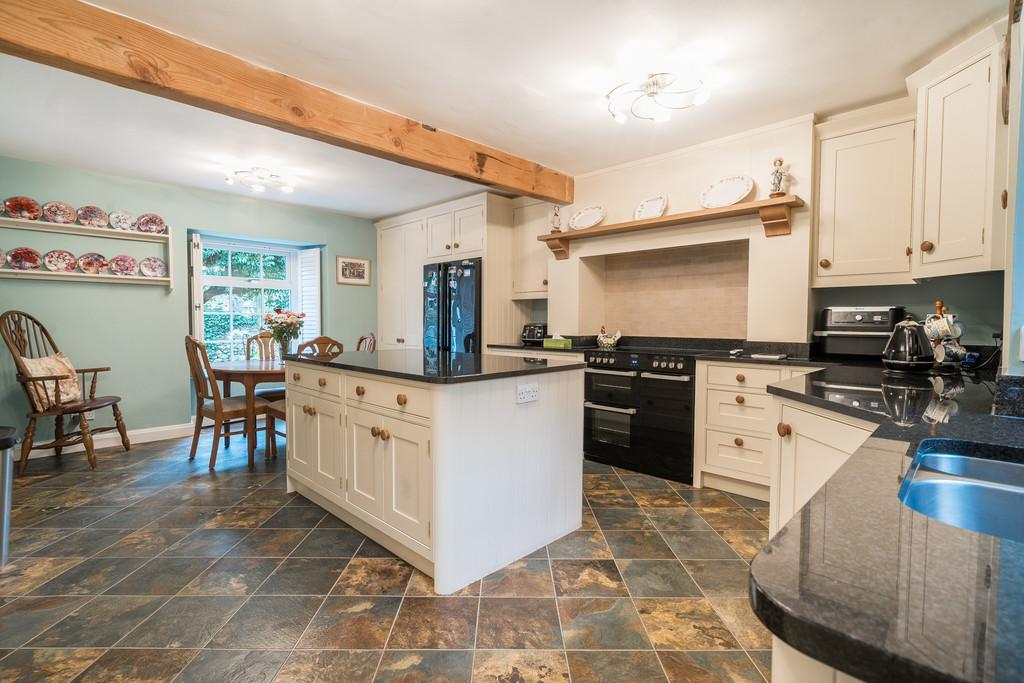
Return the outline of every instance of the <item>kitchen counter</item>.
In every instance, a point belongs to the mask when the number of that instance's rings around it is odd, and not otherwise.
[[[297,355],[284,355],[285,361],[305,363],[344,370],[407,380],[437,384],[461,383],[578,369],[585,367],[583,363],[570,361],[560,362],[486,354],[458,353],[450,355],[433,355],[423,350],[384,350],[373,353],[365,352],[350,352],[342,354],[331,360],[319,360]]]
[[[993,382],[942,377],[935,392],[927,381],[890,378],[877,366],[835,366],[768,386],[768,392],[785,399],[875,422],[878,429],[778,532],[753,561],[751,569],[751,601],[755,612],[772,633],[808,656],[865,681],[1020,681],[1024,674],[1024,544],[944,524],[908,508],[897,498],[901,482],[920,441],[932,437],[973,441],[972,452],[983,457],[988,449],[1024,444],[1024,421],[992,416]]]
[[[502,349],[522,351],[535,351],[539,353],[544,353],[553,352],[557,353],[561,352],[568,353],[580,353],[592,350],[597,350],[597,346],[579,346],[567,349],[555,348],[545,348],[542,346],[530,346],[520,343],[510,343],[506,344],[496,343],[487,344],[488,349]]]

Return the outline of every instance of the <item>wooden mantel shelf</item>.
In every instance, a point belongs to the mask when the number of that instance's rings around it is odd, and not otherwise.
[[[724,207],[683,212],[650,219],[595,226],[583,229],[549,233],[536,238],[545,242],[559,261],[569,258],[569,242],[576,240],[609,236],[642,230],[662,228],[754,214],[759,215],[767,237],[787,235],[791,233],[790,218],[791,208],[804,206],[803,200],[795,195],[788,194],[779,197],[739,203]]]

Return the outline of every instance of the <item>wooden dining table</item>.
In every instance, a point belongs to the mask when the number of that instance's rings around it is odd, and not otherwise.
[[[285,382],[285,370],[283,362],[277,359],[269,360],[250,359],[246,360],[211,362],[215,380],[223,382],[223,395],[228,398],[231,394],[231,384],[237,382],[243,386],[245,392],[247,445],[249,466],[254,468],[255,462],[256,432],[255,389],[258,384]]]

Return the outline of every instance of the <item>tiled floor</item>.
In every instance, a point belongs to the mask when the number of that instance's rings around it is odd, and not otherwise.
[[[248,471],[240,438],[218,459],[218,472],[210,474],[202,458],[187,462],[188,439],[141,445],[128,454],[105,450],[97,472],[89,472],[80,454],[65,456],[63,463],[36,460],[16,487],[11,562],[0,574],[0,681],[446,681],[536,682],[761,681],[768,679],[770,638],[750,611],[747,595],[748,562],[767,539],[765,503],[585,462],[583,528],[451,596],[435,596],[431,580],[302,497],[286,493],[283,460]]]

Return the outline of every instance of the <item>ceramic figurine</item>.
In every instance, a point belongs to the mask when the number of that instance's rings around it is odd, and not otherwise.
[[[603,324],[597,337],[597,343],[600,348],[612,349],[616,347],[619,339],[621,338],[621,331],[617,330],[615,334],[608,334],[605,327]]]
[[[790,176],[788,172],[788,165],[784,163],[784,158],[778,157],[773,160],[773,169],[771,173],[771,181],[770,186],[771,190],[769,196],[773,198],[783,196],[787,193],[782,186]]]
[[[550,224],[552,233],[557,233],[561,232],[560,206],[553,206],[550,215]]]

